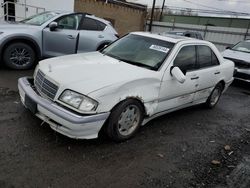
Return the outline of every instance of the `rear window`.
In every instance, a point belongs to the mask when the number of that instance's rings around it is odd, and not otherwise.
[[[80,30],[84,30],[97,31],[102,31],[106,28],[106,24],[103,23],[97,20],[91,18],[85,17],[83,21],[80,26]]]

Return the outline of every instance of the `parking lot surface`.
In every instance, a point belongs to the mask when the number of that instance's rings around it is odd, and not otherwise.
[[[152,121],[142,128],[134,138],[126,142],[118,144],[108,140],[105,136],[94,140],[74,140],[63,136],[55,132],[35,117],[21,105],[16,85],[18,76],[27,75],[32,75],[32,71],[12,71],[1,68],[0,73],[0,181],[0,187],[124,187],[231,187],[250,188],[250,85],[235,82],[222,97],[215,109],[207,109],[200,105],[169,114]]]

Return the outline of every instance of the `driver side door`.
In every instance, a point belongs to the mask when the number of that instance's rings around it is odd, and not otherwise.
[[[166,70],[164,74],[163,79],[161,85],[159,96],[159,103],[157,113],[166,111],[181,107],[192,102],[193,102],[197,86],[198,86],[198,74],[197,65],[196,50],[195,45],[188,45],[190,46],[185,46],[180,49],[177,53],[176,57],[174,59],[170,64]],[[171,74],[171,70],[173,66],[179,67],[181,71],[185,74],[186,78],[185,82],[183,83],[178,82]]]
[[[59,18],[54,21],[58,24],[58,27],[53,31],[50,30],[49,26],[44,29],[43,32],[43,56],[46,57],[51,57],[64,55],[69,54],[73,54],[77,52],[79,36],[79,32],[78,28],[81,20],[82,18],[82,14],[72,14],[64,16],[63,16]]]

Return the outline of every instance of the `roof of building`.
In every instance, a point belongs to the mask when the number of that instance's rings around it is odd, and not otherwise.
[[[131,8],[145,11],[147,10],[147,6],[145,5],[140,4],[136,3],[128,2],[125,0],[96,0],[99,1],[106,2],[108,3],[115,4],[120,6],[127,7]]]

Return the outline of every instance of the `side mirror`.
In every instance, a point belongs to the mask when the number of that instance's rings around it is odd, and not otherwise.
[[[231,47],[229,46],[227,46],[226,49],[231,49]]]
[[[51,22],[49,25],[50,31],[55,31],[58,27],[58,26],[57,22]]]
[[[171,74],[178,82],[183,83],[185,82],[186,78],[186,77],[180,69],[179,67],[173,67],[171,70]]]

